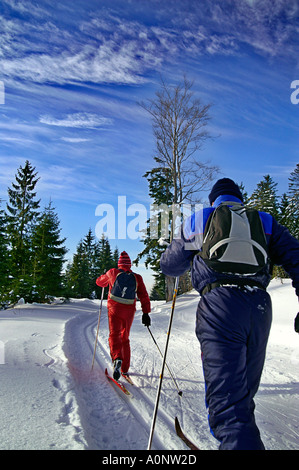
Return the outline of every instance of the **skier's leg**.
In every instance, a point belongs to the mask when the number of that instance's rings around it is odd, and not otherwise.
[[[217,288],[202,297],[198,307],[196,332],[201,344],[203,364],[206,384],[206,401],[209,408],[209,423],[214,436],[221,442],[220,449],[236,449],[251,450],[264,449],[254,417],[254,411],[253,396],[248,385],[247,372],[247,339],[250,333],[251,325],[251,303],[248,298],[247,294],[236,288]]]
[[[272,309],[271,298],[267,292],[260,290],[258,290],[251,295],[252,308],[251,313],[251,329],[247,344],[247,376],[248,388],[250,389],[252,397],[257,393],[264,365],[267,343],[270,331],[272,320]]]
[[[130,341],[129,337],[131,328],[133,321],[135,312],[128,314],[124,320],[123,321],[124,327],[121,333],[122,349],[122,356],[123,360],[122,365],[122,373],[127,373],[129,369],[130,365],[131,355]]]
[[[112,311],[108,311],[109,333],[109,338],[108,340],[110,349],[110,353],[112,361],[118,358],[122,360],[123,359],[122,350],[122,339],[121,335],[123,327],[123,322],[121,318]]]

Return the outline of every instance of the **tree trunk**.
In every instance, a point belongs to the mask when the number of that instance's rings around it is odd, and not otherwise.
[[[175,277],[172,277],[166,276],[165,281],[165,287],[166,301],[172,301],[174,289],[175,283]]]

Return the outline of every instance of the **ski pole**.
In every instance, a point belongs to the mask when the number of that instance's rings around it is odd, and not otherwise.
[[[153,417],[151,427],[148,445],[147,451],[148,450],[152,449],[151,448],[153,437],[156,420],[157,416],[159,401],[162,385],[162,383],[164,371],[166,360],[167,351],[169,342],[170,334],[172,323],[175,305],[177,294],[179,281],[179,277],[176,277],[172,303],[171,313],[169,323],[166,342],[165,348],[165,352],[163,357],[161,375],[160,373],[160,378],[159,385],[157,393],[156,400]]]
[[[101,299],[99,313],[97,329],[95,344],[94,349],[92,364],[91,371],[93,370],[95,357],[97,345],[99,329],[100,324],[100,320],[102,309],[103,300],[104,294],[104,287],[102,287]]]
[[[178,391],[178,395],[181,396],[183,392],[180,390],[176,381],[166,361],[165,364],[165,365],[168,370],[169,373]],[[148,325],[147,328],[158,350],[162,358],[163,358],[163,354],[158,345]]]

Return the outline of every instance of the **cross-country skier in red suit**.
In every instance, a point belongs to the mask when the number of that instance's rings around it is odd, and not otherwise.
[[[96,284],[101,287],[109,286],[108,302],[109,340],[110,352],[114,367],[113,377],[118,380],[122,372],[123,375],[127,374],[130,366],[130,360],[131,354],[129,336],[136,309],[136,298],[129,302],[120,303],[112,298],[111,291],[119,274],[123,271],[133,273],[136,280],[136,296],[140,300],[143,314],[142,319],[142,323],[146,326],[150,326],[150,319],[149,314],[151,310],[150,300],[145,286],[143,280],[142,276],[131,271],[131,261],[129,256],[124,250],[120,256],[118,263],[118,269],[114,268],[102,275],[96,280]]]

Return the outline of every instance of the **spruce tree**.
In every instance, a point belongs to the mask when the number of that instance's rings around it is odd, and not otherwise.
[[[88,297],[90,298],[95,296],[95,285],[96,273],[95,269],[96,255],[96,246],[95,237],[93,236],[91,228],[90,228],[87,234],[83,240],[83,245],[85,261],[87,265],[88,285],[89,285],[88,290]]]
[[[297,164],[295,169],[291,173],[289,179],[289,184],[288,195],[289,203],[288,210],[290,222],[288,227],[291,233],[295,238],[299,239],[299,164]]]
[[[8,264],[9,260],[8,241],[6,233],[6,220],[4,211],[0,208],[0,305],[5,305],[5,301],[9,287],[9,266]],[[0,202],[1,204],[1,199]]]
[[[249,202],[249,198],[248,193],[245,188],[245,186],[243,182],[241,182],[241,184],[239,186],[243,199],[244,206],[245,204],[246,206]]]
[[[277,184],[272,179],[270,175],[266,175],[262,181],[257,184],[257,187],[250,197],[248,201],[248,205],[260,211],[266,212],[270,214],[278,221],[279,215],[279,205],[277,193]],[[275,265],[272,269],[272,277],[284,277],[284,271],[279,267]]]
[[[68,265],[66,271],[66,296],[76,298],[89,298],[90,294],[90,290],[89,267],[88,262],[82,239],[78,244],[76,252],[73,256],[73,260]]]
[[[49,205],[45,208],[40,220],[33,230],[31,241],[32,249],[32,273],[34,290],[32,295],[32,299],[40,302],[49,301],[52,297],[62,295],[62,269],[64,261],[64,257],[67,251],[64,245],[66,238],[61,239],[60,234],[61,230],[59,226],[60,224],[59,220],[51,201]]]
[[[289,191],[291,195],[295,198],[298,203],[299,201],[299,162],[291,173],[289,179]]]
[[[278,217],[277,221],[281,224],[288,228],[290,231],[290,229],[292,225],[292,213],[290,210],[290,199],[289,197],[285,192],[281,197],[280,201]]]
[[[290,230],[291,230],[292,224],[292,215],[290,209],[290,201],[288,195],[285,193],[281,196],[278,210],[277,221],[281,224],[288,228]],[[274,265],[273,267],[272,276],[278,278],[282,279],[284,278],[288,278],[288,274],[285,271],[282,266]]]
[[[256,185],[257,187],[248,200],[248,204],[252,207],[265,212],[270,213],[273,217],[277,219],[279,214],[279,206],[277,192],[277,184],[272,179],[270,175],[266,175],[262,181]]]
[[[120,256],[118,248],[116,247],[113,252],[112,259],[112,267],[117,267],[118,263],[119,257]]]
[[[95,275],[93,280],[95,288],[96,295],[97,299],[101,297],[101,292],[102,288],[101,288],[95,284],[96,278],[105,273],[112,268],[116,268],[119,256],[118,250],[116,248],[113,254],[111,248],[108,237],[107,239],[104,234],[103,234],[101,239],[97,242],[96,246],[95,259]],[[107,298],[108,290],[106,290],[105,294],[105,298]]]
[[[35,187],[39,179],[34,169],[27,159],[24,168],[19,168],[15,177],[16,181],[12,183],[12,187],[8,189],[9,202],[7,206],[6,216],[7,220],[7,233],[10,239],[11,251],[10,269],[12,274],[15,279],[20,279],[20,277],[27,275],[30,270],[30,259],[31,255],[30,248],[30,239],[33,226],[38,221],[40,201],[36,199]]]

